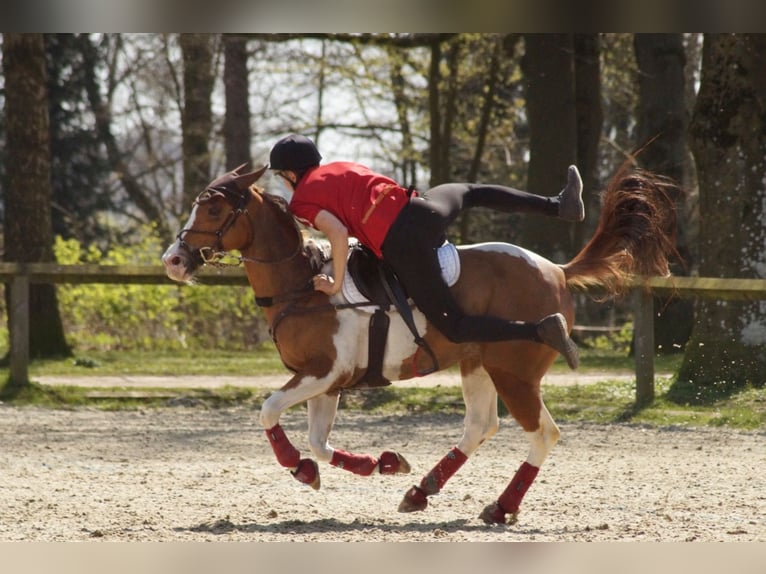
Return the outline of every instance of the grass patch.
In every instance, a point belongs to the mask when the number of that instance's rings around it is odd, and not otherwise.
[[[564,387],[545,385],[543,391],[546,404],[555,420],[561,423],[581,422],[601,424],[624,423],[646,424],[651,426],[722,427],[749,430],[766,430],[766,390],[750,388],[709,405],[678,405],[666,397],[671,380],[666,378],[657,380],[657,398],[652,404],[639,409],[634,406],[634,384],[619,380],[607,380],[593,384]],[[4,391],[0,400],[19,405],[32,405],[61,409],[87,407],[108,410],[165,407],[193,407],[216,408],[243,406],[257,410],[270,393],[268,389],[225,387],[212,389],[122,388],[118,387],[110,389],[66,386],[44,386],[33,383],[15,394]],[[385,388],[342,393],[340,407],[345,410],[394,415],[426,413],[464,414],[464,408],[460,386],[420,388],[397,387],[393,385]],[[504,407],[499,404],[501,416],[508,417]],[[306,405],[298,405],[295,409],[304,409]]]
[[[129,376],[152,375],[156,376],[177,375],[186,375],[233,376],[287,373],[272,343],[267,342],[248,352],[208,350],[158,351],[149,352],[132,350],[128,351],[93,351],[77,353],[74,358],[35,360],[29,364],[29,374],[31,379],[40,376],[109,376],[116,375]],[[8,372],[7,367],[0,370],[0,375]]]
[[[288,374],[272,345],[268,343],[250,352],[189,351],[181,352],[106,352],[82,354],[73,359],[53,361],[32,361],[29,378],[45,375],[83,376],[83,386],[46,386],[33,383],[20,389],[0,389],[0,400],[14,404],[59,408],[93,407],[107,410],[175,406],[201,406],[212,408],[240,405],[258,409],[270,390],[236,387],[206,389],[113,387],[108,389],[87,387],[87,376],[189,375],[228,376]],[[635,406],[635,383],[610,378],[609,373],[630,372],[634,369],[633,359],[621,353],[586,349],[582,352],[580,373],[603,373],[604,380],[594,384],[559,387],[546,384],[543,389],[545,401],[554,418],[560,422],[584,422],[605,424],[619,422],[641,423],[656,426],[705,426],[750,429],[766,429],[766,389],[743,388],[733,393],[700,395],[699,389],[686,389],[681,393],[670,377],[656,377],[656,400],[642,409]],[[343,393],[341,400],[341,408],[381,414],[435,413],[463,413],[464,409],[460,387],[410,388],[393,385],[380,389]],[[682,359],[679,354],[656,357],[655,369],[659,374],[676,372]],[[553,372],[568,372],[565,362],[557,360],[553,367]],[[0,369],[0,380],[7,379],[7,370]],[[505,409],[500,404],[500,412],[506,416]]]
[[[642,408],[637,408],[634,401],[635,387],[632,382],[608,380],[590,385],[582,385],[570,387],[544,386],[544,399],[552,415],[557,421],[606,423],[627,422],[660,426],[678,426],[699,427],[703,426],[724,427],[753,430],[766,428],[766,389],[746,388],[737,393],[705,403],[680,404],[669,396],[673,378],[656,378],[655,385],[656,398],[653,403]]]
[[[579,373],[598,372],[635,371],[635,358],[624,353],[605,350],[581,349]],[[683,358],[682,354],[655,355],[654,362],[655,372],[674,373],[680,368]],[[563,358],[559,357],[554,364],[554,369],[559,369],[561,373],[569,370]]]
[[[414,388],[398,387],[394,385],[388,387],[359,391],[346,392],[342,395],[340,407],[353,410],[362,410],[376,414],[455,413],[463,414],[465,410],[460,386],[442,386],[431,388]]]
[[[110,387],[109,389],[66,385],[43,385],[33,382],[20,389],[5,386],[0,392],[0,401],[18,405],[35,406],[47,408],[68,409],[83,407],[96,408],[104,410],[128,410],[132,409],[183,406],[214,408],[248,405],[258,408],[268,395],[268,391],[260,389],[226,386],[213,389],[157,388]]]
[[[251,376],[288,373],[271,342],[265,342],[250,351],[223,351],[219,350],[141,351],[132,350],[116,351],[79,351],[73,357],[57,359],[33,360],[29,366],[30,379],[40,376],[136,376],[145,375],[164,376],[168,375]],[[584,349],[581,352],[579,373],[599,372],[599,373],[635,371],[635,362],[632,357],[612,351]],[[660,372],[676,372],[680,366],[683,355],[667,355],[655,357],[655,371]],[[550,372],[564,373],[569,371],[564,359],[558,358],[553,365]],[[7,379],[8,365],[0,366],[0,378]]]

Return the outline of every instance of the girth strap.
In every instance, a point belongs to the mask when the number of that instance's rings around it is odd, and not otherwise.
[[[298,290],[278,295],[263,297],[255,296],[255,302],[258,307],[269,307],[276,304],[295,300],[306,297],[309,293],[313,291],[313,284],[310,280],[305,286]]]
[[[394,305],[413,336],[416,344],[427,353],[431,360],[432,364],[431,368],[426,370],[417,372],[417,376],[423,376],[439,370],[438,361],[432,350],[426,341],[420,334],[415,323],[413,314],[408,302],[408,298],[401,285],[398,281],[390,282],[383,268],[385,263],[381,262],[378,268],[380,279],[384,289],[390,300]]]

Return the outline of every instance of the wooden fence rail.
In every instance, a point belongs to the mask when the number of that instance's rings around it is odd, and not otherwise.
[[[63,265],[48,263],[0,263],[0,282],[11,285],[9,314],[10,330],[10,381],[18,383],[28,381],[29,347],[29,285],[33,283],[71,284],[102,283],[176,285],[166,275],[163,266],[137,266]],[[736,279],[693,277],[650,277],[637,279],[633,285],[636,392],[636,403],[643,404],[650,402],[654,397],[654,310],[653,297],[672,295],[683,298],[703,298],[723,300],[766,300],[766,279]],[[211,285],[246,285],[247,281],[242,268],[209,269],[204,267],[198,275],[199,283]]]

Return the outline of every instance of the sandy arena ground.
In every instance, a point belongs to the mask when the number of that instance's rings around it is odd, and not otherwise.
[[[193,405],[110,413],[94,409],[56,410],[0,405],[0,541],[634,541],[766,541],[766,433],[714,429],[655,429],[624,425],[561,425],[562,440],[552,452],[524,501],[518,525],[489,527],[477,518],[482,509],[499,495],[526,454],[525,438],[513,419],[503,418],[499,434],[480,448],[423,513],[399,514],[396,509],[405,491],[416,482],[455,444],[463,431],[461,415],[378,416],[341,410],[331,440],[339,449],[376,454],[389,448],[406,455],[414,470],[410,475],[359,477],[327,465],[320,465],[322,487],[318,492],[298,483],[276,463],[253,408],[210,409]],[[283,427],[304,456],[308,456],[305,410],[296,409],[283,416]]]

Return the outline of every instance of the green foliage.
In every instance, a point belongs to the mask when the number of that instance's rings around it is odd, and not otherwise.
[[[630,352],[634,329],[632,321],[627,321],[618,332],[609,333],[588,338],[586,342],[587,346],[595,351],[604,351],[617,353],[622,355],[626,355]]]
[[[242,349],[254,346],[260,341],[265,331],[264,321],[254,304],[252,292],[248,287],[210,286],[84,284],[80,285],[59,285],[58,292],[60,309],[69,343],[79,351],[95,350],[222,349]],[[96,246],[84,247],[77,240],[57,238],[55,248],[56,260],[62,264],[98,263],[103,265],[156,264],[162,249],[159,238],[148,228],[135,245],[114,247],[103,253]]]
[[[8,322],[4,320],[6,316],[5,309],[4,297],[0,297],[0,320],[4,321],[0,326],[0,349],[8,349],[10,346],[9,337],[9,333],[7,328],[3,328]]]

